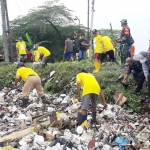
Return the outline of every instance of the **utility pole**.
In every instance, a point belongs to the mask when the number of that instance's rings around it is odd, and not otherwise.
[[[74,20],[78,20],[78,24],[79,28],[78,34],[80,34],[80,20],[76,15]]]
[[[4,50],[5,58],[6,63],[9,63],[9,59],[8,44],[7,37],[6,22],[6,8],[5,10],[6,6],[5,8],[6,4],[6,0],[1,0],[1,11],[2,21],[3,35],[3,46]]]
[[[5,0],[5,4],[6,16],[6,21],[7,25],[6,23],[7,27],[8,38],[9,44],[9,46],[10,50],[9,48],[10,52],[9,50],[10,54],[10,61],[13,62],[13,56],[12,43],[12,39],[10,31],[9,19],[7,5],[7,0]]]
[[[95,0],[92,0],[92,4],[91,13],[91,18],[90,31],[90,43],[91,45],[89,51],[90,49],[89,54],[90,59],[92,59],[92,33],[93,25],[94,11],[95,11],[94,8]]]
[[[87,41],[89,42],[90,39],[89,34],[89,1],[91,0],[88,0],[88,7],[87,11],[88,9],[87,14]]]

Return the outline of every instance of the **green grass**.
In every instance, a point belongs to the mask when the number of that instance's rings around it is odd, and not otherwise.
[[[45,78],[46,80],[42,82],[44,89],[46,92],[55,93],[62,93],[71,94],[71,95],[76,97],[76,86],[74,85],[70,85],[70,82],[74,83],[76,81],[72,81],[73,77],[75,79],[76,75],[82,70],[85,69],[89,72],[93,72],[94,68],[93,62],[89,60],[85,60],[83,61],[74,63],[68,62],[64,62],[51,64],[42,70],[40,66],[38,69],[35,69],[36,71],[41,77],[43,79]],[[138,96],[129,94],[136,89],[134,80],[132,80],[132,76],[130,76],[129,81],[129,85],[128,89],[125,90],[123,86],[117,81],[117,79],[120,75],[124,75],[126,71],[124,68],[122,70],[121,66],[115,65],[105,65],[104,67],[103,65],[101,71],[95,74],[93,74],[96,78],[105,94],[106,99],[109,103],[113,103],[113,96],[116,91],[121,92],[126,96],[128,100],[127,107],[130,108],[135,111],[141,111],[141,106],[140,101],[148,92],[144,85],[140,95]],[[1,64],[0,62],[0,83],[6,86],[10,83],[15,76],[15,71],[17,70],[12,70],[17,66],[13,64],[11,65]],[[50,82],[46,82],[51,78],[49,76],[51,71],[55,70],[53,71],[55,71],[53,78]],[[30,64],[26,64],[29,68],[32,64],[28,63]]]

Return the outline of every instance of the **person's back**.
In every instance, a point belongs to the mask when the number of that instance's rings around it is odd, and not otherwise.
[[[42,46],[38,46],[38,52],[44,55],[44,57],[46,57],[50,55],[51,54],[49,50]]]
[[[142,70],[143,72],[142,65],[140,62],[141,61],[135,60],[133,60],[133,62],[131,66],[129,68],[132,70],[137,71],[135,72],[140,73]]]
[[[87,94],[94,93],[94,94],[98,94],[99,96],[100,88],[100,87],[94,76],[92,74],[84,73],[79,73],[77,76],[77,81],[81,81],[80,82],[83,87],[83,96]]]
[[[73,41],[70,39],[68,39],[65,41],[66,45],[66,52],[73,52]]]
[[[32,61],[32,54],[28,49],[27,54],[27,61]]]
[[[113,46],[111,42],[111,38],[110,40],[109,36],[103,36],[102,39],[103,37],[104,47],[106,51],[111,50],[113,50]]]
[[[27,77],[30,75],[34,75],[38,77],[39,77],[37,73],[33,70],[30,68],[24,67],[22,67],[18,69],[16,75],[16,76],[20,76],[24,82],[25,80],[26,82]]]

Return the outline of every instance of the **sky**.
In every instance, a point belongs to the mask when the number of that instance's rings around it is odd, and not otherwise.
[[[128,20],[128,24],[131,30],[131,33],[135,41],[135,52],[138,53],[141,51],[147,51],[147,50],[149,46],[150,32],[150,8],[149,10],[150,1],[148,0],[95,0],[95,9],[94,16],[93,29],[110,28],[110,22],[112,25],[113,29],[121,29],[121,25],[120,22],[123,18]],[[13,20],[14,19],[19,15],[26,15],[30,9],[41,5],[48,0],[7,0],[9,19],[9,20]],[[73,11],[73,16],[77,16],[80,20],[80,23],[87,27],[87,4],[88,0],[60,0],[59,3],[63,3],[66,7]],[[90,16],[91,14],[91,6],[92,0],[90,0]],[[76,24],[78,24],[78,21],[76,21]],[[0,19],[0,23],[1,25],[1,21]]]

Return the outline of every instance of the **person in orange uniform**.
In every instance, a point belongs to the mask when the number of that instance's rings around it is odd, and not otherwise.
[[[84,70],[82,70],[78,75],[77,73],[76,79],[77,85],[78,101],[81,101],[80,90],[82,85],[83,88],[82,97],[81,110],[82,108],[81,113],[78,113],[78,123],[79,127],[86,119],[87,121],[87,111],[89,107],[90,99],[92,103],[92,117],[93,123],[96,123],[96,108],[98,97],[100,94],[104,107],[107,107],[107,103],[106,103],[104,94],[100,87],[100,86],[97,81],[93,75]]]
[[[130,50],[129,48],[130,53],[130,57],[133,58],[135,51],[135,47],[132,43]]]
[[[99,72],[101,68],[101,61],[100,61],[102,53],[106,53],[105,49],[104,48],[104,44],[103,39],[101,35],[100,36],[98,32],[95,28],[92,32],[94,36],[93,42],[94,48],[94,61],[95,71],[93,72]]]

